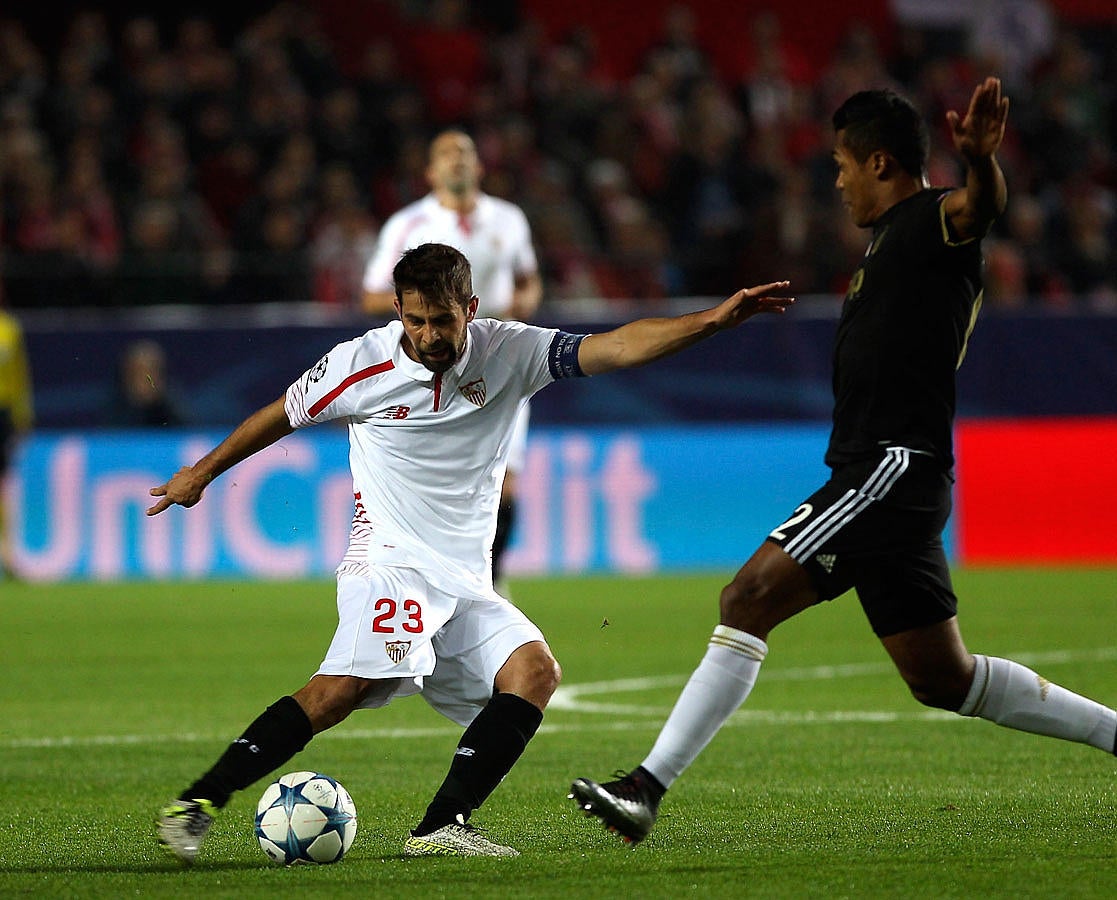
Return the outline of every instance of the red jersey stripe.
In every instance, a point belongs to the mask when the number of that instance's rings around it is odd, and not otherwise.
[[[394,368],[394,363],[389,360],[366,368],[352,374],[336,387],[321,398],[309,408],[308,413],[309,417],[313,418],[329,405],[335,399],[348,388],[357,383],[368,378]]]

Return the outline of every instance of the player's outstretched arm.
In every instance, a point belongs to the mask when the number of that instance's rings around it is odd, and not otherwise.
[[[145,512],[149,516],[154,516],[175,504],[190,508],[200,500],[205,489],[213,479],[236,464],[293,432],[284,408],[284,398],[280,398],[247,418],[218,446],[192,466],[182,467],[167,483],[150,489],[150,496],[161,498]]]
[[[635,367],[678,352],[719,331],[735,327],[758,313],[782,313],[794,302],[794,298],[773,296],[770,292],[786,289],[790,282],[782,281],[740,290],[715,307],[675,317],[639,319],[608,332],[590,335],[581,342],[578,357],[579,365],[585,374],[594,375],[622,368]]]
[[[954,191],[944,201],[945,212],[957,236],[962,239],[981,238],[995,219],[1003,212],[1007,203],[1007,189],[1004,177],[995,155],[1004,138],[1010,101],[1003,95],[1000,79],[990,77],[975,88],[965,115],[961,116],[955,111],[946,112],[956,150],[967,160],[967,176],[965,188]]]
[[[538,309],[542,299],[543,291],[542,279],[538,271],[527,274],[517,274],[515,277],[512,303],[508,311],[507,318],[525,322],[531,321]]]
[[[395,316],[395,310],[394,304],[396,299],[395,291],[373,291],[365,290],[362,294],[362,311],[368,314],[378,316]]]

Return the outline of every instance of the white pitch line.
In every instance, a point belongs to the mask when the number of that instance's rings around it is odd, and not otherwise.
[[[819,724],[846,723],[885,724],[903,721],[970,721],[951,713],[935,710],[920,710],[905,712],[862,710],[796,711],[741,710],[730,717],[725,726]],[[31,738],[0,741],[0,750],[39,749],[66,749],[96,746],[140,746],[144,745],[209,743],[217,745],[227,742],[228,736],[189,733],[177,735],[134,735],[66,736],[50,738]],[[316,737],[315,741],[388,740],[421,739],[436,737],[452,738],[461,734],[461,728],[446,727],[375,729],[351,729],[327,732]],[[621,720],[558,724],[543,723],[540,733],[558,734],[563,733],[625,731],[643,728],[652,729],[660,727],[657,720]]]
[[[582,698],[602,694],[638,693],[668,687],[682,687],[690,676],[664,675],[559,686],[547,709],[584,713],[612,715],[665,716],[670,708],[627,704],[593,702]],[[871,676],[894,673],[895,669],[890,662],[876,662],[825,666],[778,668],[764,668],[760,677],[764,682],[779,681],[812,681]],[[1117,659],[1117,647],[1105,647],[1090,650],[1022,652],[1009,657],[1027,666],[1064,664],[1074,662],[1107,662]]]
[[[547,733],[621,731],[637,728],[657,728],[671,707],[591,702],[580,698],[593,695],[641,692],[659,688],[682,686],[689,675],[664,675],[641,678],[630,678],[561,686],[552,699],[547,711],[645,717],[636,719],[571,723],[544,723],[540,730]],[[824,724],[841,723],[883,724],[906,721],[973,721],[942,710],[918,709],[907,712],[868,710],[787,711],[746,709],[735,712],[725,724],[732,726]],[[218,743],[229,740],[229,735],[180,734],[67,736],[9,739],[0,739],[0,750],[39,749],[62,749],[101,746],[131,746],[165,744]],[[864,663],[857,664],[764,670],[765,681],[804,681],[859,677],[893,672],[890,663]],[[459,735],[461,730],[453,726],[415,728],[345,729],[323,733],[317,740],[402,740]],[[1025,665],[1055,665],[1076,662],[1106,662],[1117,660],[1117,647],[1104,647],[1091,650],[1030,652],[1016,653],[1010,657]]]

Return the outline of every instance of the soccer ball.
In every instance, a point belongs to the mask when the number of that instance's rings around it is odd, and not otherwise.
[[[301,771],[284,775],[266,789],[257,806],[255,821],[255,834],[264,853],[273,861],[285,865],[304,863],[326,864],[339,861],[353,844],[357,826],[355,805],[346,789],[331,777],[310,771]]]

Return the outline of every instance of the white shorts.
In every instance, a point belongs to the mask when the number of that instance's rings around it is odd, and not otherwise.
[[[365,708],[383,707],[393,699],[421,692],[432,708],[465,727],[492,698],[496,674],[515,650],[529,642],[545,640],[541,631],[521,610],[492,591],[452,595],[429,584],[420,570],[378,566],[368,577],[348,574],[338,576],[337,602],[339,621],[335,635],[317,674],[355,676],[381,682],[360,705]]]
[[[506,471],[514,475],[518,474],[523,470],[526,459],[530,406],[525,401],[520,408],[512,427],[506,464]]]

